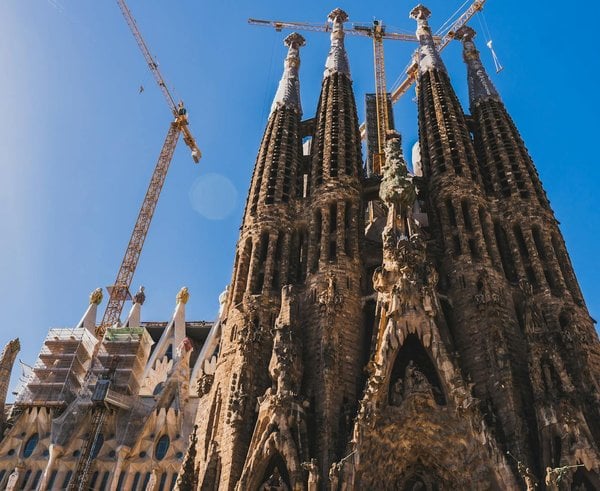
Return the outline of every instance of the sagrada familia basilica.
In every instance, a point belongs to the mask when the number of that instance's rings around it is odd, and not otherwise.
[[[177,295],[174,313],[169,322],[143,322],[144,291],[138,292],[126,321],[109,328],[101,339],[94,335],[101,291],[94,292],[80,322],[71,328],[49,330],[32,373],[13,403],[0,412],[0,489],[23,489],[307,491],[328,490],[600,490],[600,343],[580,290],[559,227],[526,146],[480,60],[473,29],[465,26],[454,36],[462,43],[469,91],[469,113],[461,107],[428,25],[429,10],[420,4],[411,11],[419,41],[417,83],[419,154],[409,172],[402,150],[400,133],[388,131],[382,171],[364,171],[358,118],[349,61],[344,46],[344,10],[331,11],[331,41],[315,116],[304,120],[300,99],[300,51],[306,40],[294,32],[284,40],[289,49],[254,168],[236,250],[231,283],[224,295],[216,322],[187,322],[184,309],[190,295],[185,288]],[[4,405],[10,372],[20,346],[17,339],[8,343],[0,360],[0,398]]]

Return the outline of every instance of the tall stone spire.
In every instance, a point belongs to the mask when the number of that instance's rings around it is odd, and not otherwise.
[[[348,401],[355,401],[362,379],[360,363],[364,343],[362,337],[361,285],[360,232],[363,228],[360,178],[362,170],[361,144],[358,119],[348,60],[343,43],[343,22],[349,17],[340,9],[335,9],[328,15],[333,24],[330,49],[326,62],[317,111],[311,150],[310,185],[306,219],[309,225],[307,292],[313,292],[313,300],[306,298],[306,361],[315,368],[306,374],[306,393],[314,402],[312,408],[317,428],[314,444],[322,481],[326,479],[326,473],[333,461],[342,458],[350,429],[342,414],[355,411]]]
[[[542,207],[549,209],[549,204],[537,172],[517,129],[507,112],[496,89],[490,79],[483,65],[473,40],[476,34],[472,28],[465,26],[456,32],[455,37],[463,42],[463,57],[466,64],[469,90],[470,108],[476,128],[474,140],[485,190],[488,195],[494,195],[503,199],[513,196],[527,200],[534,195]]]
[[[431,13],[424,6],[417,6],[410,14],[417,22],[417,35],[420,41],[418,84],[419,137],[428,205],[428,215],[431,233],[442,252],[436,260],[441,280],[437,290],[448,298],[447,312],[452,311],[453,327],[451,334],[463,361],[463,372],[472,374],[475,395],[482,400],[487,400],[505,435],[508,449],[524,461],[531,457],[525,435],[527,424],[523,415],[529,404],[522,397],[522,391],[513,389],[526,377],[527,367],[521,362],[526,356],[518,342],[518,327],[504,298],[496,303],[487,299],[485,290],[503,284],[506,292],[508,287],[498,270],[498,253],[491,242],[492,226],[489,216],[490,205],[484,191],[487,167],[480,166],[464,113],[442,61],[435,48],[427,19]],[[501,370],[496,369],[494,360],[486,360],[491,338],[495,338],[493,349],[498,358],[503,353],[514,352],[519,354]],[[480,336],[478,321],[484,317],[487,336]],[[476,318],[473,314],[473,298],[481,299],[483,294],[483,302],[478,304]],[[500,298],[499,292],[493,292],[494,298]]]
[[[304,37],[295,32],[287,36],[284,42],[288,48],[288,53],[284,63],[284,71],[272,104],[271,113],[278,107],[285,106],[302,114],[300,94],[299,69],[300,63],[299,52],[299,48],[306,44]]]
[[[431,30],[427,20],[431,14],[430,10],[426,7],[420,4],[410,12],[410,17],[417,21],[417,28],[416,35],[420,44],[418,51],[419,55],[419,67],[420,73],[429,69],[435,68],[446,72],[445,66],[441,59],[438,51],[435,46]]]
[[[498,100],[500,99],[499,94],[490,79],[480,59],[480,54],[473,41],[476,33],[471,27],[465,25],[458,30],[455,35],[456,38],[462,40],[463,46],[463,58],[467,66],[467,72],[470,104],[472,105],[479,100],[491,98]]]
[[[273,344],[272,331],[282,300],[282,287],[295,282],[299,278],[295,273],[300,251],[306,250],[305,242],[298,239],[306,236],[306,230],[300,235],[297,230],[297,214],[303,205],[304,177],[301,128],[301,112],[299,85],[299,50],[305,42],[303,37],[295,33],[284,39],[288,49],[282,77],[272,105],[270,114],[257,157],[237,247],[232,283],[220,319],[222,333],[218,364],[210,391],[205,396],[211,405],[212,422],[199,421],[199,441],[222,441],[222,448],[208,447],[202,454],[202,464],[201,488],[213,484],[216,478],[210,470],[218,458],[223,470],[220,476],[220,489],[232,489],[242,474],[253,432],[256,402],[271,384],[268,367]]]
[[[336,8],[329,14],[328,18],[333,24],[330,38],[331,40],[331,47],[325,65],[324,77],[327,77],[334,73],[340,73],[345,75],[350,79],[350,71],[348,59],[344,44],[344,39],[345,35],[343,29],[343,24],[348,18],[348,14],[340,8]]]

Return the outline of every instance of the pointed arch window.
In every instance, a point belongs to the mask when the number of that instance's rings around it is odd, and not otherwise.
[[[170,439],[168,435],[162,435],[158,440],[155,449],[154,455],[157,460],[163,460],[170,446]]]
[[[34,433],[34,434],[30,436],[25,445],[23,452],[23,457],[26,458],[30,457],[34,451],[39,441],[39,435],[38,433]]]

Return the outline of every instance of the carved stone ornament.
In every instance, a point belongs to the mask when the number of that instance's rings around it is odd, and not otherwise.
[[[89,299],[89,303],[92,304],[98,305],[102,302],[103,298],[103,293],[101,288],[96,288],[90,295]]]
[[[190,295],[187,287],[183,287],[178,293],[176,297],[177,304],[178,303],[186,304],[188,302]]]
[[[209,393],[210,390],[214,381],[214,374],[209,374],[203,373],[201,377],[198,379],[197,386],[197,393],[200,398]]]
[[[336,284],[336,280],[335,275],[329,273],[327,280],[327,285],[325,289],[318,295],[318,302],[323,310],[329,314],[341,308],[343,301],[342,297],[337,290]]]

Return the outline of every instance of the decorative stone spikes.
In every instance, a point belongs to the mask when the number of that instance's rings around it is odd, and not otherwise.
[[[477,101],[490,98],[499,100],[500,98],[498,93],[491,81],[481,61],[479,52],[476,48],[473,39],[476,35],[475,30],[470,27],[465,25],[458,30],[455,34],[455,38],[461,40],[463,44],[463,58],[467,66],[467,72],[470,103],[472,107]]]
[[[419,5],[410,12],[410,18],[417,20],[417,29],[416,34],[419,40],[420,46],[418,50],[419,58],[419,74],[429,70],[436,69],[446,72],[445,66],[435,46],[430,26],[428,24],[427,20],[431,14],[430,10],[423,5]]]
[[[173,331],[174,341],[173,346],[178,347],[182,343],[186,336],[185,327],[185,307],[190,295],[187,287],[183,287],[178,293],[176,298],[177,302],[173,318]]]
[[[348,14],[339,8],[335,8],[329,15],[328,18],[333,24],[330,38],[331,40],[331,47],[325,65],[324,78],[336,73],[345,74],[350,80],[350,71],[348,59],[344,44],[344,37],[343,24],[348,18]]]
[[[304,37],[299,34],[294,32],[285,38],[284,43],[288,48],[288,53],[284,63],[284,71],[272,104],[271,113],[273,113],[278,107],[285,106],[301,115],[302,114],[300,93],[299,70],[300,65],[299,48],[306,45]]]
[[[102,302],[103,298],[102,288],[97,288],[90,294],[89,299],[89,305],[81,320],[78,323],[76,327],[79,328],[84,328],[94,334],[96,327],[96,321],[98,305]]]
[[[126,327],[139,327],[141,324],[141,307],[144,303],[146,298],[144,291],[144,287],[142,285],[137,293],[133,297],[133,304],[131,308],[127,318],[123,326]]]
[[[383,171],[383,177],[379,193],[382,200],[389,206],[394,205],[399,209],[403,207],[404,209],[411,208],[416,198],[415,190],[404,158],[401,146],[401,137],[399,133],[395,131],[388,131],[385,150],[386,162]]]

